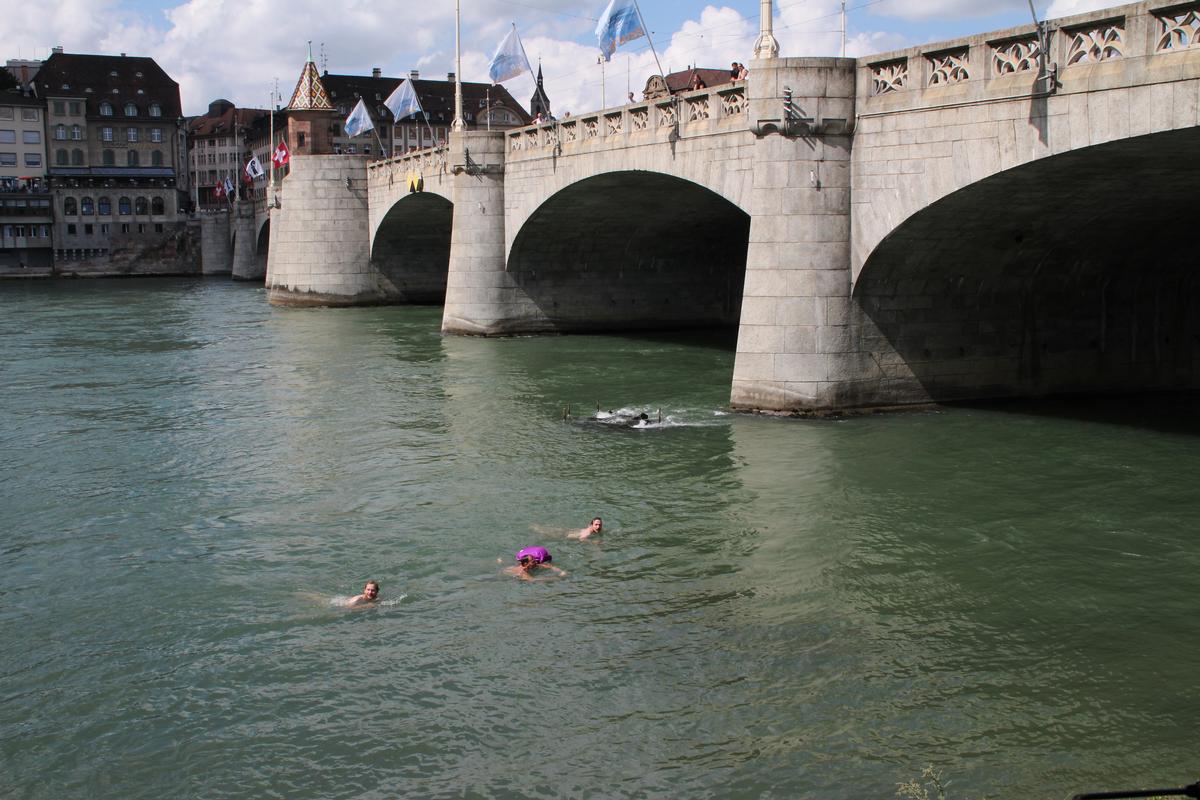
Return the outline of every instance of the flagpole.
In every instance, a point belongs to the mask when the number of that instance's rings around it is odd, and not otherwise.
[[[461,60],[460,37],[461,30],[460,11],[461,0],[456,0],[456,21],[455,42],[456,60],[455,83],[455,117],[452,124],[452,130],[459,132],[464,130],[462,85],[461,80]]]
[[[268,185],[268,200],[269,204],[273,205],[274,188],[274,174],[275,170],[274,161],[274,125],[275,99],[276,89],[272,88],[270,93],[269,108],[269,140],[268,157],[271,165],[269,174]]]
[[[661,66],[658,55],[652,40],[649,27],[646,23],[637,0],[634,0],[635,9],[636,9],[647,39],[650,44],[652,52],[659,70],[659,74],[665,79],[666,75]]]

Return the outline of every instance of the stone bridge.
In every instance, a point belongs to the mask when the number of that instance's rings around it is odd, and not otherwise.
[[[750,80],[503,132],[472,131],[453,135],[449,147],[370,164],[339,156],[296,158],[283,188],[266,276],[272,302],[281,304],[444,303],[443,331],[481,335],[736,325],[739,334],[730,401],[736,407],[784,411],[819,411],[969,398],[1197,387],[1197,215],[1200,188],[1200,3],[1142,2],[1084,15],[859,59],[763,58],[751,63]]]

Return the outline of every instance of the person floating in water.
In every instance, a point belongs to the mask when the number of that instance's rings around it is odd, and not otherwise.
[[[552,558],[551,554],[543,547],[528,547],[518,551],[515,557],[517,564],[504,570],[506,574],[514,575],[521,580],[530,581],[534,580],[533,573],[539,569],[547,569],[553,571],[559,577],[567,576],[567,572],[551,564]]]
[[[348,606],[355,606],[368,604],[377,602],[379,594],[379,584],[376,580],[371,580],[366,583],[362,594],[353,597],[345,603]]]
[[[571,538],[575,539],[584,540],[593,535],[601,534],[603,527],[603,521],[599,516],[593,518],[589,526],[579,531],[567,534],[567,538]]]

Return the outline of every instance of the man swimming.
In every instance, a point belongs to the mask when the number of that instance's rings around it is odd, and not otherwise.
[[[350,599],[346,604],[348,606],[354,606],[377,602],[379,593],[379,584],[376,580],[371,580],[366,583],[363,593]]]
[[[593,518],[589,526],[577,532],[568,534],[568,538],[572,538],[582,540],[586,539],[593,535],[602,533],[603,524],[602,519],[598,516]]]
[[[538,569],[547,569],[555,572],[558,577],[567,576],[567,572],[551,564],[552,558],[550,554],[544,547],[528,547],[518,551],[515,557],[517,564],[504,570],[505,574],[513,575],[524,581],[534,581],[533,572]]]

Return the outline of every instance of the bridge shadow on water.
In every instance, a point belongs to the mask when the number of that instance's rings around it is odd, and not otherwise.
[[[954,408],[973,408],[1006,414],[1112,425],[1154,431],[1171,435],[1200,436],[1200,391],[1187,391],[1105,395],[1066,395],[1040,399],[1002,399],[952,402],[945,405]]]

